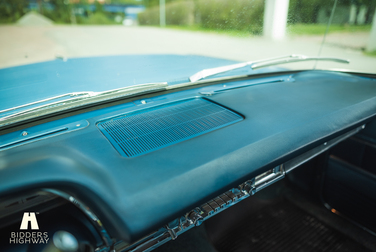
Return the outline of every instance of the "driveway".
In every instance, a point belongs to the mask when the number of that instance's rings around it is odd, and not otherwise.
[[[0,68],[21,65],[49,60],[53,60],[57,57],[62,58],[87,57],[108,55],[131,54],[192,54],[216,57],[240,61],[248,61],[290,54],[303,54],[311,56],[317,56],[321,42],[321,36],[307,36],[287,38],[283,41],[273,41],[260,37],[247,36],[239,37],[215,33],[189,31],[152,27],[97,26],[83,26],[57,25],[46,27],[40,26],[28,27],[13,25],[1,25],[0,30]],[[346,68],[363,72],[376,72],[376,58],[364,55],[359,48],[366,43],[368,33],[360,34],[330,34],[327,39],[328,43],[322,50],[321,56],[345,58],[351,61],[350,66],[336,63],[319,63],[317,67]],[[289,68],[313,67],[313,62],[289,64]]]

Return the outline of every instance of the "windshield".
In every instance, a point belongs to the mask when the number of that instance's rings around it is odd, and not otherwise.
[[[167,83],[173,85],[203,79],[210,75],[201,75],[201,70],[215,68],[215,77],[247,75],[258,73],[302,69],[337,69],[376,74],[376,1],[371,0],[149,0],[0,0],[0,51],[0,90],[0,117],[9,116],[13,108],[55,97],[66,96],[76,92],[100,92],[148,83]],[[265,64],[257,70],[250,67],[255,62],[283,56],[315,59],[319,57],[331,60],[302,60],[287,64]],[[224,73],[217,71],[219,67],[237,65],[240,61],[248,64],[227,68]],[[200,78],[191,78],[198,74]]]

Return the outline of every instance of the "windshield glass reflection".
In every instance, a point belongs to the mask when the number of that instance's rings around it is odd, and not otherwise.
[[[178,0],[10,0],[0,2],[1,30],[0,68],[53,60],[67,60],[71,58],[110,55],[139,54],[160,54],[201,55],[237,61],[249,61],[293,54],[302,54],[310,56],[318,56],[323,38],[336,1],[309,0]],[[334,11],[331,24],[320,56],[349,59],[351,63],[345,67],[337,63],[329,62],[319,62],[316,68],[343,68],[363,72],[376,72],[376,26],[372,27],[374,17],[376,1],[339,1]],[[313,68],[314,62],[301,62],[287,66],[289,68]]]

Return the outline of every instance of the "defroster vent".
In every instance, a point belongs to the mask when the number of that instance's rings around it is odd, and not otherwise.
[[[198,98],[181,101],[151,108],[134,112],[98,123],[97,126],[119,152],[122,156],[133,157],[165,147],[176,143],[214,130],[237,122],[243,120],[242,116],[219,105],[204,99]]]

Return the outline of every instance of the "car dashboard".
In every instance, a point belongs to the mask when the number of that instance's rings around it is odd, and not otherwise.
[[[5,247],[9,245],[10,233],[20,231],[19,225],[24,212],[38,212],[39,230],[47,232],[50,237],[64,226],[78,239],[79,243],[96,251],[148,251],[178,236],[209,218],[281,179],[290,171],[345,139],[363,130],[376,114],[376,79],[338,72],[313,70],[255,76],[232,81],[225,81],[162,92],[124,99],[114,104],[69,113],[41,121],[18,126],[0,134],[0,194],[1,198],[0,216],[4,221],[1,225]]]

